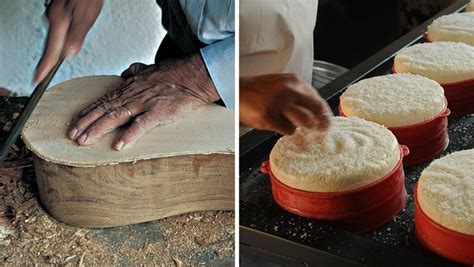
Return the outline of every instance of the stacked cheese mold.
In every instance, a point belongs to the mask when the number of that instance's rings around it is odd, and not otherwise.
[[[404,165],[411,165],[430,160],[444,150],[448,143],[447,118],[449,111],[442,87],[436,82],[425,77],[406,73],[381,76],[366,79],[349,86],[340,99],[340,114],[349,117],[354,116],[384,125],[390,129],[397,138],[399,143],[408,146],[410,153],[404,160]]]
[[[393,72],[398,73],[409,73],[421,75],[427,77],[440,83],[444,90],[452,116],[457,117],[469,114],[474,113],[474,47],[463,43],[451,42],[435,42],[418,44],[402,49],[395,57]]]
[[[415,232],[417,237],[424,246],[436,253],[455,261],[465,264],[474,265],[474,149],[459,151],[434,161],[422,173],[417,185],[415,196]]]
[[[474,13],[456,13],[448,15],[442,16],[436,19],[428,26],[428,30],[426,36],[425,36],[428,41],[434,42],[445,41],[460,42],[465,43],[469,45],[474,46]]]
[[[290,212],[306,217],[334,221],[349,230],[355,232],[366,232],[374,229],[388,222],[404,205],[406,197],[402,159],[409,153],[406,147],[399,146],[395,137],[388,129],[381,125],[358,118],[335,117],[332,126],[326,135],[322,137],[315,132],[306,132],[299,129],[293,135],[282,137],[275,145],[270,154],[270,161],[262,164],[262,170],[270,174],[272,185],[272,193],[275,200],[281,207]]]

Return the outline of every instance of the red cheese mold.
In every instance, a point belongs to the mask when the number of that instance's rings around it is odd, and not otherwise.
[[[417,193],[418,183],[417,183],[414,194],[415,202],[415,211],[414,215],[415,221],[415,234],[420,243],[429,250],[448,259],[467,265],[474,265],[474,235],[469,235],[451,230],[437,223],[426,214],[425,214],[420,205],[417,198]]]
[[[406,146],[400,145],[400,158],[393,170],[383,177],[372,183],[356,189],[338,192],[313,192],[296,189],[283,184],[271,171],[271,167],[268,161],[262,163],[261,167],[261,171],[268,174],[271,178],[272,191],[273,197],[277,204],[287,211],[300,216],[316,219],[331,221],[347,230],[357,233],[365,233],[376,229],[391,220],[404,206],[407,194],[405,187],[403,165],[403,158],[409,154],[409,150]]]

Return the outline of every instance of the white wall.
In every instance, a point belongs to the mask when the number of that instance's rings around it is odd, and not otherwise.
[[[105,0],[104,7],[96,22],[86,38],[85,43],[80,53],[71,62],[64,62],[53,81],[51,85],[76,77],[91,75],[112,74],[118,75],[133,62],[153,63],[155,53],[159,44],[166,33],[161,24],[161,11],[154,0]],[[32,81],[34,71],[41,55],[47,33],[47,23],[44,17],[44,0],[0,0],[0,87],[5,87],[21,95],[29,95],[34,88]]]

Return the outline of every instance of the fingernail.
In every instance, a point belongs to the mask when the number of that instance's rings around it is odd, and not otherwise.
[[[77,139],[77,143],[82,144],[84,144],[87,139],[88,135],[86,132],[85,134],[83,134]]]
[[[75,128],[74,128],[70,130],[69,133],[69,138],[73,140],[78,136],[76,136],[78,132],[79,131]]]
[[[124,141],[119,141],[114,147],[115,150],[119,151],[123,148],[124,144]]]

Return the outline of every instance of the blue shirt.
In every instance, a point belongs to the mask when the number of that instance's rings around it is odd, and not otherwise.
[[[200,50],[201,54],[211,78],[218,92],[226,107],[234,110],[235,106],[235,53],[234,0],[179,0],[182,9],[186,17],[188,23],[192,31],[198,38],[203,43],[208,45]]]

